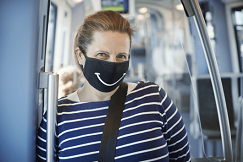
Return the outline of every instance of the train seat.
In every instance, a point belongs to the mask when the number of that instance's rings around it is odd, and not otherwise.
[[[215,157],[217,153],[217,146],[216,142],[217,140],[221,140],[221,137],[219,123],[217,110],[211,81],[209,77],[202,77],[204,78],[199,78],[195,79],[196,81],[196,94],[198,101],[198,108],[200,119],[202,131],[202,135],[204,140],[204,146],[206,146],[207,141],[210,141],[212,144],[213,156]],[[232,84],[232,80],[234,77],[227,76],[221,78],[225,96],[226,103],[228,114],[231,133],[231,136],[233,141],[236,139],[235,114],[237,103],[234,103],[234,101],[233,97],[235,94],[235,92],[231,90],[233,86],[237,86],[239,90],[239,86]],[[196,115],[191,114],[191,117],[194,119]],[[200,133],[199,128],[196,134],[200,135],[201,131]],[[202,147],[200,146],[200,150],[202,150]],[[205,147],[205,153],[207,151]],[[195,122],[195,120],[190,120]],[[193,112],[192,110],[191,113]]]

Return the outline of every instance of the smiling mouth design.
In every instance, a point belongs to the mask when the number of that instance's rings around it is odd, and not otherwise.
[[[109,84],[104,82],[100,77],[100,73],[94,73],[100,81],[102,83],[107,86],[112,86],[119,82],[124,76],[125,78],[126,73],[124,73],[122,77],[117,81],[115,83]]]

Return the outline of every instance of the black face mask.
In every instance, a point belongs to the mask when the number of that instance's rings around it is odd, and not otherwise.
[[[122,82],[128,70],[129,65],[129,61],[127,61],[119,63],[105,61],[93,58],[88,58],[90,57],[85,56],[86,60],[85,62],[85,66],[83,69],[83,65],[80,65],[84,75],[86,79],[89,83],[91,85],[96,89],[102,92],[110,92],[119,86]]]

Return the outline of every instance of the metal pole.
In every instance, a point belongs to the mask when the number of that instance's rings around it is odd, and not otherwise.
[[[243,107],[242,105],[240,109],[242,110],[240,110],[241,116],[241,125],[240,129],[241,133],[241,141],[239,141],[240,143],[240,149],[241,153],[237,152],[242,156],[240,156],[240,160],[238,161],[243,161],[243,153],[242,155],[243,147],[243,128],[242,130],[243,122],[243,109],[242,111]],[[241,89],[243,88],[242,86]],[[243,106],[243,103],[241,103],[242,104]]]
[[[48,92],[47,97],[48,95],[47,104],[47,145],[46,149],[47,155],[47,162],[53,162],[55,158],[55,138],[56,116],[57,107],[58,91],[58,83],[59,75],[55,74],[51,74],[49,75],[48,76]]]
[[[243,121],[242,116],[243,118],[243,110],[242,112],[243,106],[243,77],[241,77],[240,80],[240,88],[241,86],[240,92],[241,94],[239,99],[239,103],[238,120],[237,131],[236,138],[235,155],[235,160],[236,162],[240,162],[243,161],[243,153],[242,155],[243,147],[242,149],[243,145],[243,128],[242,130]]]
[[[232,144],[231,137],[230,128],[226,103],[221,80],[219,73],[218,67],[215,56],[214,51],[213,51],[207,31],[203,16],[201,12],[201,10],[197,0],[188,0],[182,0],[182,2],[184,1],[184,5],[189,1],[190,7],[188,8],[192,9],[192,11],[194,15],[194,20],[197,26],[201,41],[203,45],[204,53],[206,58],[209,71],[209,75],[210,74],[216,102],[220,128],[222,140],[223,151],[224,157],[227,162],[233,162],[233,157]]]

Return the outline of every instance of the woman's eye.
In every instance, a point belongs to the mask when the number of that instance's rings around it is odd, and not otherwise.
[[[99,53],[95,56],[99,59],[100,59],[104,60],[108,58],[109,56],[105,53]]]
[[[126,58],[126,56],[124,55],[120,55],[117,57],[122,58]]]
[[[107,55],[104,53],[98,53],[98,57],[99,56],[103,57]]]
[[[123,60],[127,60],[128,58],[128,56],[124,54],[121,54],[117,56],[118,59]]]

